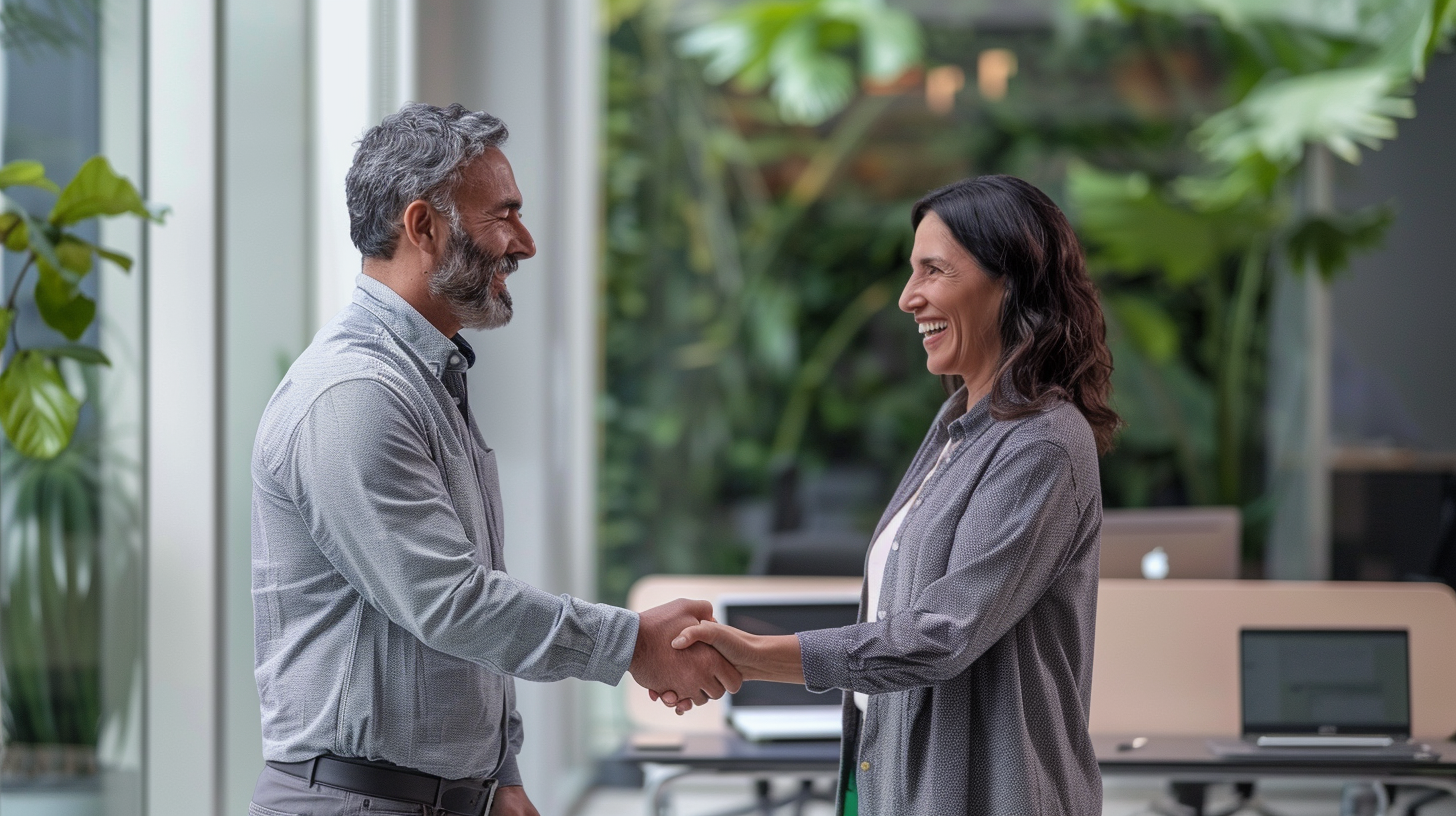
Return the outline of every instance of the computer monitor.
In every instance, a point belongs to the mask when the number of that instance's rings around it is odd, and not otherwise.
[[[822,595],[748,595],[720,597],[717,601],[716,618],[722,623],[756,635],[784,635],[819,629],[847,626],[858,622],[859,596],[837,593]],[[831,706],[837,709],[842,701],[839,694],[817,694],[800,685],[759,681],[745,681],[738,692],[727,696],[729,708],[781,706]]]
[[[1408,634],[1406,630],[1279,630],[1243,629],[1240,638],[1242,728],[1245,736],[1271,734],[1368,734],[1407,738],[1411,731]]]

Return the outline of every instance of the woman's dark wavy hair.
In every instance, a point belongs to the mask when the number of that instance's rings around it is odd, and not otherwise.
[[[1074,403],[1092,427],[1099,454],[1110,450],[1121,419],[1108,405],[1112,364],[1097,290],[1087,274],[1084,255],[1069,221],[1052,200],[1033,185],[1009,175],[987,175],[966,179],[930,192],[913,206],[912,223],[915,228],[932,211],[944,222],[955,239],[992,278],[1004,281],[1005,292],[1000,319],[1002,353],[991,394],[991,412],[998,419],[1012,419],[1038,412],[1057,399]],[[956,374],[941,377],[949,394],[964,384]]]

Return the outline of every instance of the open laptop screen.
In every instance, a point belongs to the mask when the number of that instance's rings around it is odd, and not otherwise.
[[[1363,630],[1347,631],[1319,630],[1242,630],[1241,639],[1242,720],[1244,734],[1374,734],[1410,736],[1408,635],[1406,631]]]
[[[720,599],[720,622],[756,635],[784,635],[817,629],[841,627],[857,623],[858,601],[760,602],[747,599]],[[816,694],[799,685],[756,681],[743,682],[740,692],[730,695],[732,707],[763,706],[840,706],[840,694]]]

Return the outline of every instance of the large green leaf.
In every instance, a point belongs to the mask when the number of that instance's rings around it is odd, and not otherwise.
[[[807,18],[793,26],[777,39],[770,53],[770,65],[774,78],[770,93],[786,122],[811,125],[820,123],[842,110],[852,98],[856,88],[853,68],[847,60],[837,54],[819,49],[817,22]]]
[[[62,269],[69,271],[78,276],[84,276],[90,272],[94,261],[95,249],[90,243],[69,235],[64,235],[55,247],[56,255]]]
[[[0,308],[0,352],[4,349],[9,340],[9,335],[10,329],[16,316],[16,310],[9,308]]]
[[[1427,61],[1439,50],[1449,45],[1452,37],[1456,32],[1456,3],[1451,0],[1433,0],[1433,10],[1435,21],[1432,29],[1431,36],[1426,46],[1425,57]]]
[[[906,11],[888,6],[878,0],[826,0],[824,9],[827,16],[851,23],[857,27],[860,40],[861,67],[865,75],[874,80],[887,81],[894,79],[921,62],[923,55],[923,45],[919,26],[915,18]]]
[[[1067,191],[1081,231],[1093,245],[1093,263],[1129,272],[1157,269],[1164,271],[1173,284],[1186,284],[1204,276],[1219,259],[1230,237],[1223,234],[1229,226],[1227,217],[1199,213],[1171,204],[1155,191],[1146,177],[1137,173],[1125,175],[1101,172],[1081,162],[1069,166]]]
[[[109,359],[102,351],[94,347],[78,345],[67,345],[54,347],[38,348],[34,350],[39,355],[54,359],[65,358],[74,360],[83,364],[108,366],[112,365]]]
[[[753,61],[761,56],[762,44],[756,41],[753,26],[746,20],[731,18],[713,22],[692,29],[679,42],[679,50],[684,56],[705,58],[706,62],[703,69],[704,78],[715,84],[725,82],[739,75]]]
[[[1379,247],[1395,216],[1391,205],[1377,205],[1350,213],[1331,213],[1308,217],[1293,230],[1288,243],[1290,257],[1295,269],[1300,270],[1312,263],[1324,279],[1328,280],[1348,267],[1352,253]]]
[[[11,443],[23,455],[38,459],[51,459],[65,449],[70,441],[78,420],[80,404],[67,388],[54,362],[30,350],[16,352],[0,377],[0,424]]]
[[[60,271],[43,261],[37,263],[39,277],[35,289],[35,298],[38,310],[45,323],[73,341],[81,337],[94,319],[96,311],[95,301],[80,292],[79,288]]]
[[[115,172],[105,157],[99,155],[88,159],[62,191],[48,219],[52,225],[67,226],[92,217],[131,214],[160,221],[161,213],[149,210],[132,183]]]
[[[1120,294],[1108,298],[1108,302],[1132,342],[1149,360],[1159,364],[1171,362],[1178,355],[1180,340],[1177,323],[1162,306],[1149,298],[1130,294]]]
[[[1195,138],[1206,155],[1218,162],[1236,164],[1257,154],[1278,165],[1289,167],[1301,160],[1306,143],[1322,144],[1351,163],[1359,163],[1359,145],[1375,148],[1397,134],[1393,117],[1413,117],[1414,107],[1410,99],[1392,95],[1392,74],[1384,67],[1327,71],[1264,81],[1237,104],[1209,118],[1195,133]]]
[[[101,257],[120,267],[123,271],[130,272],[133,266],[133,259],[129,256],[123,253],[118,252],[100,247],[94,247],[97,254]]]
[[[6,164],[0,168],[0,189],[16,186],[29,186],[47,190],[54,193],[59,191],[58,185],[46,178],[44,166],[39,162],[27,160],[17,160]]]
[[[679,40],[678,47],[682,55],[705,58],[704,77],[714,84],[734,79],[743,88],[757,91],[767,85],[784,121],[795,124],[819,124],[844,109],[856,91],[855,68],[842,52],[858,42],[861,72],[874,81],[890,81],[921,61],[923,48],[918,24],[912,16],[879,0],[752,0],[712,21],[694,28]]]
[[[3,246],[11,251],[20,252],[26,249],[28,245],[27,225],[26,220],[18,213],[10,211],[0,213],[0,238],[3,238]]]

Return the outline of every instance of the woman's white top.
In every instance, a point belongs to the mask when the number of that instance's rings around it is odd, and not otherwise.
[[[872,543],[866,567],[867,600],[866,621],[873,621],[879,618],[879,601],[885,570],[890,554],[899,547],[895,539],[911,506],[945,459],[953,443],[949,440],[915,492],[903,504]],[[863,713],[867,711],[868,694],[854,691],[853,696],[857,708]]]

